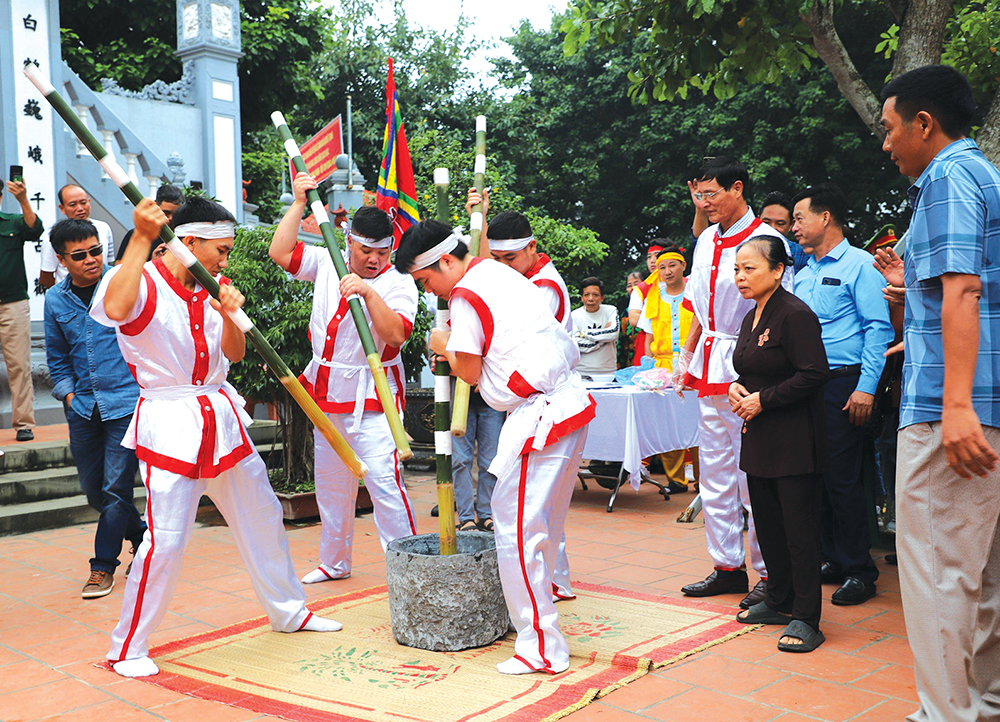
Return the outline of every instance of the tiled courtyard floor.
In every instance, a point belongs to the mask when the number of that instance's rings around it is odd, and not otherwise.
[[[858,607],[823,606],[826,644],[811,655],[794,655],[777,652],[778,627],[752,632],[646,676],[566,718],[572,722],[594,720],[697,722],[902,721],[916,706],[911,654],[906,639],[895,567],[885,564],[880,551],[876,557],[882,572],[877,597]],[[261,719],[261,715],[182,695],[96,668],[108,646],[108,634],[118,617],[124,572],[119,569],[118,585],[109,597],[84,602],[78,595],[87,575],[94,530],[93,524],[0,539],[0,721],[48,719],[123,722],[130,720],[220,721]],[[638,492],[623,491],[612,514],[604,512],[609,493],[591,483],[588,492],[577,486],[567,522],[568,548],[574,579],[679,598],[679,587],[710,572],[701,520],[684,526],[674,521],[692,495],[678,495],[666,503],[648,484]],[[262,614],[228,532],[217,516],[202,514],[186,556],[181,581],[167,617],[150,642],[155,645]],[[307,586],[310,599],[385,583],[384,565],[371,515],[357,519],[353,576],[345,581]],[[312,524],[288,527],[293,557],[300,573],[316,566],[320,527]],[[437,530],[428,512],[435,501],[435,487],[428,474],[407,475],[422,533]],[[740,599],[734,595],[713,600],[735,605]],[[827,601],[835,587],[823,587]]]

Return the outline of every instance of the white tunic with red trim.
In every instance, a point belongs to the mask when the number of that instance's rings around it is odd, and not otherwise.
[[[452,330],[447,350],[483,356],[479,390],[486,403],[495,409],[510,412],[500,435],[497,453],[489,470],[499,478],[511,471],[521,455],[547,446],[587,424],[594,416],[596,406],[574,369],[579,360],[578,348],[570,336],[548,311],[539,288],[509,267],[491,260],[473,259],[466,273],[452,291],[449,303]]]
[[[105,314],[104,299],[108,284],[121,267],[114,268],[105,275],[95,293],[90,313],[97,322],[116,328],[120,351],[141,388],[137,409],[121,445],[136,449],[137,458],[147,464],[191,478],[213,479],[255,451],[244,427],[252,423],[241,397],[227,381],[229,362],[222,351],[223,316],[209,305],[209,293],[197,283],[191,292],[176,279],[160,259],[144,264],[137,302],[124,322],[115,322]],[[220,283],[228,283],[228,279],[220,277]]]
[[[368,363],[346,299],[340,295],[340,282],[328,249],[306,245],[300,241],[296,244],[288,270],[296,279],[314,282],[315,286],[309,333],[313,351],[313,357],[299,378],[303,385],[323,410],[329,413],[353,413],[358,419],[364,411],[382,412]],[[401,317],[407,338],[411,332],[417,308],[417,287],[411,276],[399,273],[395,267],[387,265],[378,276],[365,280],[389,307]],[[399,410],[404,410],[405,376],[399,347],[388,346],[372,328],[373,337]],[[370,326],[371,321],[363,299],[361,303]]]
[[[750,209],[722,235],[718,233],[718,224],[711,225],[699,236],[693,254],[691,273],[686,287],[683,307],[694,312],[702,327],[700,340],[695,350],[683,383],[699,391],[699,396],[722,395],[728,394],[729,385],[738,378],[731,361],[742,322],[746,315],[756,305],[752,299],[744,299],[736,287],[735,278],[736,254],[739,246],[750,238],[762,235],[775,236],[779,234],[755,217]],[[793,285],[793,268],[786,268],[781,284],[791,292]],[[786,252],[790,252],[786,241]]]
[[[567,287],[562,277],[546,254],[540,254],[536,263],[525,276],[535,285],[541,289],[555,317],[564,327],[571,336],[574,331],[572,319],[570,315],[571,307],[570,298]]]

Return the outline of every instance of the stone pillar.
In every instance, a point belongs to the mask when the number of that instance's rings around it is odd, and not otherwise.
[[[196,105],[202,113],[203,143],[203,166],[206,177],[202,179],[205,189],[219,200],[241,223],[243,219],[241,154],[240,91],[237,62],[241,56],[240,9],[238,0],[177,0],[177,20],[178,56],[183,61],[193,60],[195,81],[193,89]]]

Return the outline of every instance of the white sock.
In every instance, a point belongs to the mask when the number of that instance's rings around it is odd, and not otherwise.
[[[312,614],[308,618],[306,622],[298,631],[331,632],[339,631],[343,628],[342,624],[330,618],[325,618]]]
[[[113,670],[118,674],[125,677],[134,678],[152,676],[158,674],[159,669],[150,657],[146,656],[141,658],[123,660],[112,664]]]
[[[497,671],[503,674],[513,675],[528,674],[536,671],[514,656],[496,664]]]
[[[316,569],[306,574],[301,579],[301,583],[308,584],[348,578],[351,572],[338,576],[332,569],[321,563]]]

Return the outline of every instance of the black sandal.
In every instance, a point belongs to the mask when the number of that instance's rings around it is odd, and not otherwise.
[[[480,519],[477,524],[477,528],[481,531],[492,533],[494,530],[494,526],[493,522],[491,518],[488,517],[484,519]]]
[[[778,640],[778,651],[797,653],[807,653],[815,650],[825,641],[825,637],[819,630],[815,630],[803,621],[799,620],[793,620],[784,631],[782,636],[800,640],[801,644],[792,644]]]
[[[781,625],[789,625],[792,621],[792,616],[778,612],[770,608],[766,603],[762,601],[752,606],[748,609],[737,614],[736,619],[739,623],[748,624]]]
[[[466,532],[476,531],[478,527],[474,520],[470,519],[462,522],[457,526],[457,531]]]

